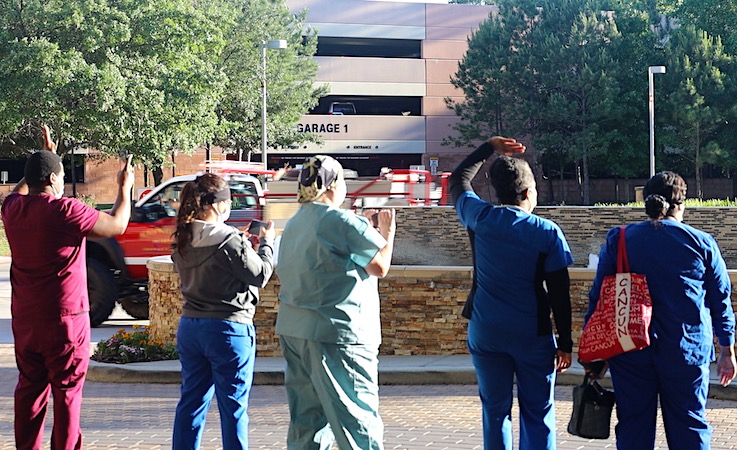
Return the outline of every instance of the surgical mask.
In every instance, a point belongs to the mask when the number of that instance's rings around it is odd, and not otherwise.
[[[230,216],[231,208],[229,207],[226,208],[226,212],[222,213],[216,206],[217,205],[212,205],[217,215],[218,219],[218,221],[222,223],[226,222],[229,218]]]
[[[54,193],[54,197],[57,199],[59,199],[63,197],[64,193],[64,188],[62,187],[63,188],[59,191],[57,191],[57,190],[53,183],[52,182],[51,187]]]

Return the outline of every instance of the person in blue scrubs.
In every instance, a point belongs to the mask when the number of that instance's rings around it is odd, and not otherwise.
[[[536,183],[530,167],[524,160],[510,155],[524,152],[525,146],[509,138],[493,137],[464,159],[450,176],[449,189],[460,221],[469,230],[475,263],[474,289],[469,299],[473,304],[468,331],[468,345],[476,371],[483,410],[484,449],[489,450],[512,450],[512,419],[513,385],[516,377],[518,402],[520,411],[520,450],[552,450],[556,448],[556,427],[553,395],[556,373],[570,368],[572,347],[568,267],[574,261],[561,229],[554,223],[531,213],[537,202]],[[502,154],[490,165],[489,176],[501,205],[495,206],[483,200],[472,190],[471,181],[483,164],[495,151]],[[556,341],[550,318],[551,309],[558,334]]]
[[[704,415],[709,385],[710,364],[715,355],[713,340],[716,334],[720,347],[717,371],[721,384],[727,386],[735,376],[734,338],[735,334],[735,318],[730,299],[731,283],[717,243],[712,236],[683,223],[687,184],[677,173],[659,172],[648,181],[643,190],[648,221],[628,225],[625,230],[627,254],[631,273],[645,274],[653,305],[649,347],[617,356],[608,361],[616,397],[617,414],[616,437],[618,450],[645,450],[654,448],[657,409],[659,399],[669,450],[709,450],[712,430]],[[616,272],[617,248],[620,230],[618,226],[609,231],[602,249],[595,279],[591,291],[586,320],[592,315],[598,301],[603,278]]]
[[[306,159],[301,170],[298,185],[299,210],[286,224],[279,247],[277,270],[281,284],[276,329],[287,365],[285,380],[290,413],[290,421],[287,437],[287,450],[329,450],[335,440],[341,450],[383,450],[383,423],[379,414],[378,377],[378,351],[381,340],[380,307],[377,278],[386,276],[390,268],[396,224],[394,210],[370,211],[365,218],[342,208],[346,195],[346,186],[341,165],[330,156],[319,155]],[[376,229],[370,222],[376,218]]]

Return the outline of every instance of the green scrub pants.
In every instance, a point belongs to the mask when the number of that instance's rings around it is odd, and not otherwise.
[[[328,450],[335,440],[341,450],[383,450],[383,423],[378,412],[379,403],[378,388],[378,346],[369,346],[358,344],[333,344],[318,342],[287,336],[280,336],[281,344],[287,364],[285,382],[290,412],[290,423],[286,446],[290,450]]]

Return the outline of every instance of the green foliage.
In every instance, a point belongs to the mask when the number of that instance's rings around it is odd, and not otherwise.
[[[92,208],[97,208],[97,203],[94,195],[92,194],[78,194],[76,197],[79,201]]]
[[[91,0],[2,0],[0,11],[0,153],[15,156],[39,147],[40,123],[50,124],[59,143],[59,154],[76,147],[94,148],[110,156],[126,151],[153,169],[159,167],[176,151],[189,153],[198,146],[215,142],[238,148],[255,149],[260,129],[260,47],[262,38],[289,40],[289,50],[269,53],[269,131],[274,143],[290,142],[297,135],[291,130],[301,114],[314,104],[323,90],[312,88],[318,65],[311,59],[316,47],[314,33],[302,40],[303,14],[294,17],[281,0],[158,0],[102,2]]]
[[[179,358],[174,344],[151,340],[150,336],[149,327],[144,327],[134,326],[134,332],[128,332],[124,329],[119,330],[118,332],[106,340],[99,342],[95,351],[91,358],[96,361],[107,363],[116,363],[120,364],[124,363],[158,361],[163,360],[175,360]]]
[[[304,112],[317,104],[319,97],[326,93],[326,87],[315,88],[312,81],[316,78],[318,66],[312,57],[317,49],[317,38],[314,30],[305,30],[306,10],[293,16],[282,1],[264,0],[207,0],[207,4],[221,19],[222,26],[227,29],[228,42],[218,61],[218,69],[227,76],[226,93],[216,107],[219,123],[219,127],[212,143],[239,154],[253,152],[260,148],[261,132],[261,97],[263,77],[262,70],[261,45],[268,40],[283,39],[287,41],[287,48],[279,50],[266,50],[267,126],[268,146],[281,145],[285,146],[313,137],[301,135],[294,126]]]
[[[711,36],[706,32],[691,26],[684,26],[672,31],[666,51],[668,59],[668,76],[665,80],[664,110],[665,124],[661,142],[668,146],[670,152],[692,163],[696,180],[695,193],[699,199],[702,195],[702,168],[706,162],[727,167],[737,165],[734,153],[727,152],[723,145],[735,145],[721,139],[725,126],[729,123],[732,98],[737,93],[731,85],[729,74],[734,64],[732,57],[725,53],[720,38]]]
[[[11,255],[9,246],[4,229],[4,223],[0,219],[0,256],[9,256]],[[4,197],[1,193],[0,196],[0,206]]]
[[[6,1],[0,12],[0,65],[0,97],[14,100],[0,105],[0,133],[15,153],[26,148],[13,149],[13,143],[22,145],[34,140],[41,122],[50,124],[60,142],[58,151],[62,154],[75,147],[92,147],[111,155],[126,150],[144,162],[160,160],[166,151],[173,148],[190,151],[204,140],[216,122],[212,102],[223,88],[223,75],[213,71],[213,55],[218,53],[224,42],[218,26],[191,6],[187,0],[100,2],[90,0],[46,1],[29,0],[24,2]]]
[[[732,54],[737,54],[737,5],[734,1],[714,0],[680,0],[676,2],[672,1],[662,1],[662,7],[664,11],[679,19],[683,25],[691,25],[708,33],[713,36],[721,36],[727,51]]]
[[[696,207],[737,207],[737,199],[706,199],[702,200],[698,199],[686,199],[684,203],[687,208]],[[644,202],[631,202],[623,204],[611,203],[596,203],[595,206],[612,206],[633,207],[644,208]]]
[[[643,2],[584,0],[507,0],[499,3],[499,14],[483,23],[469,40],[469,48],[452,82],[466,94],[463,102],[446,101],[462,120],[455,128],[460,136],[445,141],[446,145],[467,145],[495,134],[505,134],[528,138],[541,154],[539,160],[548,176],[570,164],[575,164],[581,172],[584,203],[588,203],[590,174],[605,171],[620,176],[639,176],[640,149],[648,136],[642,132],[642,96],[647,83],[633,65],[649,59],[656,37],[650,30],[650,12]]]

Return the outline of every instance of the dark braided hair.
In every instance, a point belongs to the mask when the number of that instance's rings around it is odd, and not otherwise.
[[[193,238],[192,227],[193,221],[207,211],[207,210],[214,202],[214,194],[220,191],[228,188],[228,183],[216,174],[206,173],[185,184],[180,197],[180,204],[176,219],[176,229],[173,235],[172,249],[177,251],[184,257],[186,247],[191,243]]]
[[[519,205],[524,199],[523,193],[528,189],[534,187],[535,183],[534,177],[531,169],[529,165],[525,160],[501,155],[492,164],[488,171],[491,183],[495,190],[498,200],[504,204],[508,204]]]
[[[686,198],[687,187],[683,178],[679,175],[673,172],[667,171],[656,173],[645,185],[643,191],[646,213],[652,220],[659,220],[668,216],[673,216],[676,206],[683,203]]]

